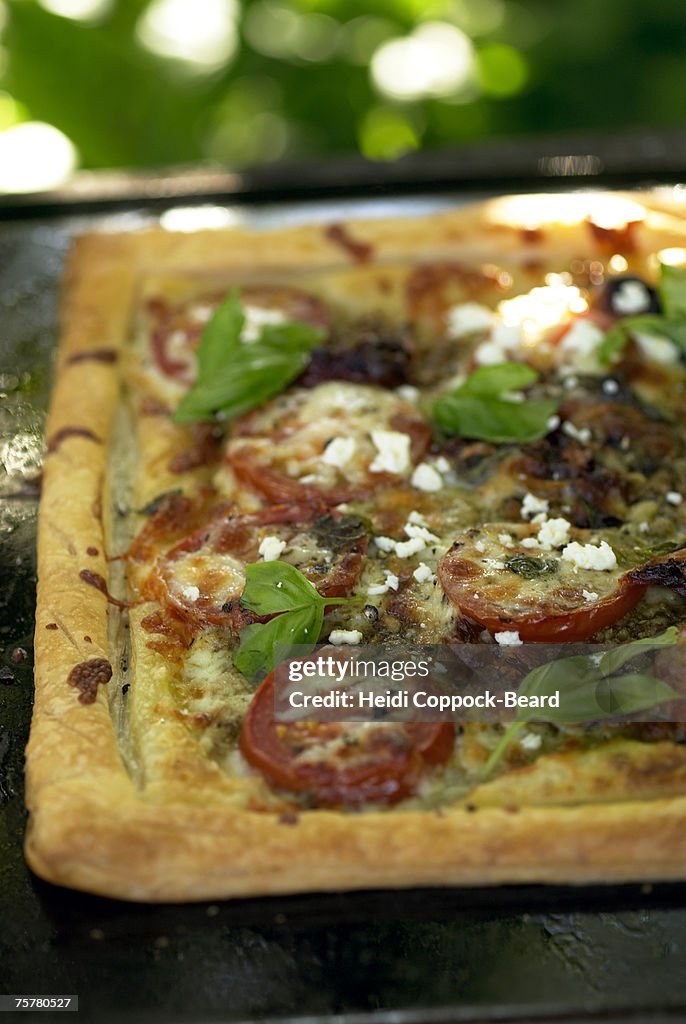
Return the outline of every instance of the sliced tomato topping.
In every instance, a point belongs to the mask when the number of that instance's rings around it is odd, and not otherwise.
[[[195,353],[210,310],[216,306],[224,296],[214,294],[203,300],[194,300],[173,308],[160,302],[155,304],[149,310],[154,319],[150,335],[151,352],[154,362],[164,375],[186,385],[193,383],[196,374]],[[284,320],[303,322],[327,330],[330,323],[328,310],[320,300],[303,290],[283,285],[248,285],[241,288],[241,298],[249,322],[251,309],[282,313]]]
[[[144,588],[146,596],[156,599],[187,621],[201,627],[213,625],[228,626],[237,632],[251,621],[258,621],[256,616],[240,607],[238,599],[244,588],[246,564],[260,560],[260,544],[269,537],[283,546],[278,557],[299,569],[325,598],[346,596],[356,583],[363,569],[368,541],[365,529],[360,520],[352,516],[317,515],[298,506],[277,506],[255,514],[233,515],[222,511],[169,550],[157,563]]]
[[[272,501],[323,501],[334,504],[366,496],[370,492],[408,478],[427,450],[431,439],[429,426],[413,405],[384,389],[345,382],[327,382],[310,389],[294,389],[238,419],[226,448],[227,460],[240,480]]]
[[[440,583],[450,600],[466,616],[493,632],[517,631],[522,641],[557,643],[582,641],[619,620],[637,604],[647,588],[618,568],[603,570],[577,568],[573,562],[560,557],[560,551],[524,546],[521,541],[536,537],[538,527],[531,525],[494,524],[466,531],[442,558],[437,571]],[[585,544],[593,542],[591,531],[573,530],[570,539]]]
[[[240,739],[240,749],[247,761],[261,772],[271,784],[293,792],[306,794],[320,806],[354,806],[367,803],[391,804],[412,795],[421,779],[431,767],[446,762],[454,748],[455,728],[452,722],[428,723],[325,723],[302,721],[283,724],[275,722],[275,699],[274,676],[272,672],[257,690],[244,721]]]

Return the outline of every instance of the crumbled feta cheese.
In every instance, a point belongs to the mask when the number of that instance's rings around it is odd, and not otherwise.
[[[398,431],[372,430],[371,436],[373,443],[377,450],[377,454],[369,468],[371,472],[386,472],[394,474],[404,474],[409,470],[411,462],[410,455],[410,448],[411,440],[409,435]]]
[[[565,518],[553,518],[545,521],[541,526],[539,530],[537,539],[539,544],[543,547],[548,550],[559,547],[567,543],[571,524]]]
[[[444,456],[440,455],[435,460],[434,464],[436,469],[442,474],[448,473],[451,469],[451,465],[447,459]]]
[[[521,344],[521,331],[519,326],[512,326],[498,323],[493,330],[489,339],[481,343],[474,352],[474,358],[478,365],[493,365],[508,361],[512,355],[518,350]]]
[[[567,390],[571,390],[575,388],[578,384],[578,378],[573,374],[565,377],[564,385]]]
[[[397,542],[395,548],[396,555],[401,558],[406,558],[423,550],[426,546],[425,542],[421,537],[416,537],[404,542]]]
[[[621,316],[627,316],[648,310],[650,306],[650,295],[646,288],[639,280],[626,280],[619,283],[612,297],[612,305],[614,312]]]
[[[415,525],[424,527],[428,527],[428,523],[424,517],[420,512],[414,510],[409,513],[408,519],[408,523]]]
[[[494,633],[494,637],[497,643],[502,646],[518,646],[523,644],[518,631],[503,631]]]
[[[329,642],[335,645],[355,645],[361,642],[363,635],[361,631],[356,630],[333,629],[329,635]]]
[[[356,452],[357,446],[355,439],[346,437],[334,437],[325,447],[322,457],[323,462],[336,468],[341,469],[349,462]]]
[[[522,501],[521,512],[521,518],[527,519],[537,514],[542,513],[546,514],[549,510],[549,503],[547,499],[537,497],[529,492],[524,497]]]
[[[420,583],[436,580],[434,574],[430,568],[424,562],[420,562],[418,566],[413,573],[413,577]]]
[[[582,595],[587,602],[593,602],[597,601],[599,596],[598,593],[590,591],[583,589],[582,591]]]
[[[514,546],[514,541],[512,535],[505,533],[499,533],[498,536],[498,541],[505,547],[510,548]]]
[[[575,542],[568,544],[561,553],[561,558],[572,563],[577,568],[602,571],[614,569],[617,565],[617,559],[614,551],[606,541],[601,541],[600,545],[588,544],[582,544]]]
[[[410,519],[403,528],[406,535],[411,538],[419,538],[425,543],[438,543],[439,538],[432,533],[425,525],[415,525]]]
[[[456,338],[490,329],[494,323],[495,317],[494,311],[483,305],[472,302],[455,305],[446,312],[447,332],[449,337]]]
[[[679,353],[676,347],[672,342],[665,338],[639,332],[633,332],[633,336],[640,349],[642,355],[647,359],[662,365],[670,365],[676,363],[679,357]]]
[[[367,593],[370,596],[382,595],[390,590],[398,591],[399,582],[399,578],[389,570],[384,569],[385,579],[384,583],[372,585],[368,588]]]
[[[379,549],[385,553],[388,553],[395,550],[396,545],[396,541],[391,538],[383,536],[374,537],[374,542]]]
[[[443,488],[443,480],[439,472],[433,467],[427,463],[421,463],[416,468],[413,473],[410,481],[412,486],[420,490],[427,492],[435,492]]]
[[[600,369],[596,353],[599,345],[604,337],[604,332],[589,319],[577,319],[563,337],[558,346],[558,351],[564,362],[572,363],[576,369],[588,372],[596,372]]]
[[[500,560],[495,559],[491,558],[486,558],[482,561],[486,567],[492,570],[501,570],[505,569],[505,563]]]
[[[200,589],[196,586],[191,585],[183,588],[182,593],[187,600],[194,601],[198,600],[200,593]]]
[[[548,431],[553,431],[557,429],[560,425],[560,417],[556,415],[552,415],[547,421],[547,427]]]
[[[521,545],[526,548],[537,548],[540,546],[537,538],[533,537],[528,537],[521,540]]]
[[[675,491],[668,491],[665,497],[667,502],[672,505],[677,506],[683,502],[683,498],[681,494]]]
[[[286,320],[285,312],[278,310],[246,305],[243,310],[245,321],[241,334],[241,342],[250,343],[257,341],[264,326],[283,324]]]
[[[542,737],[538,734],[529,732],[520,737],[519,744],[524,750],[533,751],[539,749],[542,743]]]
[[[485,551],[485,544],[484,542],[479,540],[474,543],[474,546],[476,550],[480,553],[484,553]]]
[[[649,529],[649,524],[647,521],[643,521],[638,525],[639,532],[643,533],[647,533]]]
[[[269,535],[263,538],[259,546],[259,553],[265,562],[277,560],[286,547],[286,542],[279,539],[278,537]]]
[[[603,383],[602,388],[604,393],[608,395],[616,395],[619,391],[619,385],[617,381],[611,378],[607,378]]]
[[[571,438],[578,441],[583,444],[587,444],[591,439],[592,435],[590,429],[586,427],[581,428],[577,428],[574,424],[569,421],[562,422],[562,431]]]
[[[419,389],[411,385],[400,385],[396,390],[396,394],[403,399],[410,402],[415,403],[420,399],[420,393]]]

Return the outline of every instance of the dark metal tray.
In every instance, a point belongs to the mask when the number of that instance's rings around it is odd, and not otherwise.
[[[313,895],[193,905],[136,906],[53,888],[33,877],[23,862],[22,763],[32,701],[31,646],[35,578],[34,537],[37,498],[35,477],[42,423],[48,395],[57,283],[70,236],[86,227],[134,227],[150,219],[150,205],[127,194],[128,213],[86,213],[72,202],[55,204],[40,217],[20,218],[17,204],[0,209],[0,925],[0,994],[79,994],[81,1019],[91,1021],[209,1022],[283,1018],[411,1024],[415,1022],[480,1021],[672,1020],[686,1018],[686,885],[578,888],[514,887]],[[258,225],[347,216],[421,212],[461,198],[452,194],[268,203],[232,199],[226,217]],[[27,652],[27,660],[15,661],[18,646]],[[57,1015],[41,1012],[40,1021]]]

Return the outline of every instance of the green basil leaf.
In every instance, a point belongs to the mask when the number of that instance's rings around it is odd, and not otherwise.
[[[239,416],[279,393],[299,375],[307,364],[310,350],[322,337],[322,331],[308,324],[294,322],[263,326],[258,339],[252,342],[241,342],[241,333],[245,321],[237,290],[233,289],[218,307],[203,331],[197,355],[198,374],[196,382],[180,401],[173,418],[178,423],[210,419],[218,414],[227,419]]]
[[[535,383],[538,379],[538,373],[528,366],[524,364],[513,362],[507,362],[499,364],[480,367],[472,372],[458,389],[461,394],[498,397],[506,392],[515,391]]]
[[[246,566],[246,584],[240,600],[241,605],[260,615],[278,614],[318,603],[324,600],[313,585],[293,565],[276,560],[274,561],[253,563]]]
[[[660,279],[659,290],[662,307],[667,318],[681,319],[686,318],[686,268],[662,263],[660,270]]]
[[[609,366],[614,363],[628,342],[629,338],[628,334],[622,329],[621,325],[617,324],[605,336],[598,346],[596,353],[599,362],[604,366]]]
[[[556,411],[557,404],[554,400],[543,399],[519,403],[467,394],[459,390],[438,400],[433,406],[432,417],[443,433],[497,443],[518,442],[526,443],[540,439],[549,432],[548,421]]]
[[[648,674],[636,673],[602,680],[597,686],[596,699],[603,713],[598,718],[633,714],[679,698],[680,695],[662,680]]]
[[[322,627],[324,614],[324,601],[286,612],[263,624],[256,623],[248,626],[241,631],[239,648],[234,657],[234,666],[248,678],[253,680],[262,678],[274,669],[274,649],[277,644],[283,649],[283,660],[288,657],[291,649],[297,646],[299,656],[315,648]]]
[[[599,664],[600,673],[604,676],[613,675],[630,660],[640,654],[665,647],[674,645],[677,641],[678,633],[677,627],[671,626],[657,636],[645,638],[621,645],[604,653],[601,658]]]

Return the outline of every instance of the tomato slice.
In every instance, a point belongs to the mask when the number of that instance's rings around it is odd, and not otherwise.
[[[241,608],[238,600],[245,584],[245,565],[260,560],[260,544],[265,537],[273,537],[285,545],[279,559],[297,567],[325,597],[346,596],[357,582],[364,565],[368,540],[364,526],[357,517],[340,515],[316,515],[316,510],[307,511],[300,506],[277,506],[254,514],[234,515],[223,510],[170,549],[159,559],[144,586],[144,594],[161,602],[176,615],[198,627],[227,626],[237,632],[251,621],[266,621]]]
[[[304,721],[281,724],[275,722],[274,703],[274,673],[270,673],[257,690],[244,721],[240,738],[240,749],[246,760],[261,772],[272,785],[294,792],[306,794],[320,806],[355,806],[367,803],[391,804],[412,795],[421,779],[431,767],[444,763],[450,756],[454,747],[455,727],[452,722],[426,723],[323,723]]]
[[[632,580],[626,572],[617,568],[610,570],[575,569],[573,564],[560,558],[559,552],[526,547],[520,542],[537,534],[537,527],[530,525],[494,524],[465,531],[439,562],[437,573],[441,584],[450,601],[466,616],[493,632],[516,631],[522,641],[555,643],[582,641],[616,622],[635,607],[647,587]],[[592,542],[592,531],[573,530],[570,538],[583,544]],[[506,545],[500,540],[507,535],[510,539]]]
[[[431,440],[430,428],[414,405],[382,388],[345,382],[327,382],[308,389],[293,389],[238,419],[226,447],[226,458],[239,479],[260,494],[273,501],[287,502],[322,501],[333,505],[365,496],[374,491],[409,477],[426,452]],[[389,434],[407,448],[397,462],[382,458],[373,438]]]

